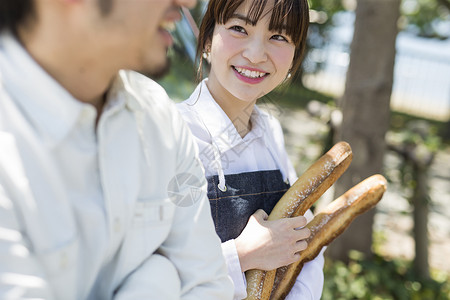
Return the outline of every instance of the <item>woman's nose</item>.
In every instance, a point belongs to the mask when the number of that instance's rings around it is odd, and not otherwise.
[[[247,45],[246,43],[245,48],[242,55],[252,63],[258,63],[265,62],[267,59],[267,55],[265,41],[260,37],[254,37],[250,39],[249,39]]]

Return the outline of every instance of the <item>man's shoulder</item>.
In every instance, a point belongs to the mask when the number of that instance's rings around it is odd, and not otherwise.
[[[168,101],[169,97],[163,87],[159,85],[156,81],[146,76],[134,71],[122,70],[119,74],[124,85],[127,90],[140,98],[146,102],[157,101],[156,105],[162,101]]]
[[[137,72],[131,71],[120,71],[119,75],[124,89],[127,95],[128,101],[133,103],[148,113],[156,117],[166,118],[174,114],[178,114],[174,102],[170,99],[165,90],[165,89],[152,79]]]
[[[163,87],[153,80],[141,74],[131,71],[121,71],[119,74],[122,80],[123,87],[125,91],[127,100],[127,105],[141,117],[137,120],[145,125],[146,130],[150,129],[154,132],[159,132],[168,139],[170,136],[175,138],[179,132],[183,131],[184,121],[176,107],[175,102],[170,99]]]

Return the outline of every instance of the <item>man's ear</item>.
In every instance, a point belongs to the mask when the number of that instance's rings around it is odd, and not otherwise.
[[[70,4],[78,3],[83,1],[85,0],[56,0],[63,3]]]
[[[76,5],[81,4],[87,0],[49,0],[44,0],[48,2],[53,2],[54,5],[64,6],[66,7],[72,5]],[[35,2],[39,2],[42,0],[35,0]],[[96,1],[98,0],[94,0]]]

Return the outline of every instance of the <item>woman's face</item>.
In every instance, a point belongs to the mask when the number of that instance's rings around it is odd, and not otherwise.
[[[224,24],[216,24],[211,42],[210,60],[211,68],[208,83],[208,88],[217,101],[227,101],[235,99],[248,102],[252,102],[273,90],[277,86],[284,81],[291,67],[295,50],[295,46],[289,36],[282,32],[274,32],[269,30],[270,14],[265,13],[271,8],[270,1],[266,6],[266,10],[254,27],[246,17],[249,9],[247,1],[238,8],[230,19]]]

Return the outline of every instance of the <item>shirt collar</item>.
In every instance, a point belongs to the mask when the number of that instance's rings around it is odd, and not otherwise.
[[[0,36],[0,70],[2,74],[3,87],[37,130],[38,134],[42,135],[46,139],[56,142],[64,138],[68,133],[76,121],[85,104],[78,101],[42,68],[33,59],[13,35],[9,33],[2,33]]]
[[[149,86],[155,83],[148,78],[133,71],[121,70],[113,84],[108,95],[108,102],[112,102],[111,105],[117,102],[123,104],[132,112],[144,112],[146,104],[150,104],[148,100],[153,98],[154,96]],[[144,90],[142,87],[149,88]]]
[[[252,123],[252,129],[243,139],[241,137],[229,118],[219,105],[214,100],[206,84],[207,79],[204,79],[197,87],[190,97],[186,101],[187,106],[191,106],[197,114],[197,116],[202,122],[204,126],[211,136],[213,143],[215,143],[219,149],[219,151],[223,153],[241,144],[248,144],[254,140],[263,136],[264,132],[264,116],[258,107],[254,106],[250,119]]]
[[[63,139],[83,116],[85,111],[89,112],[89,121],[94,123],[96,114],[94,106],[82,102],[76,99],[40,66],[35,61],[12,34],[3,32],[0,36],[0,72],[2,84],[7,92],[28,118],[39,134],[51,144],[57,144]],[[120,71],[110,88],[107,97],[107,102],[103,110],[104,112],[113,108],[118,109],[126,105],[130,111],[141,111],[143,108],[131,85],[126,71]]]

